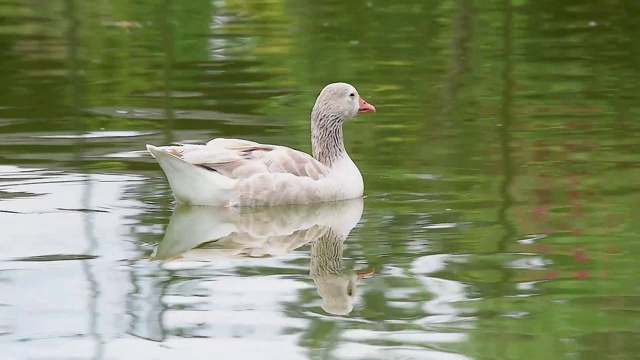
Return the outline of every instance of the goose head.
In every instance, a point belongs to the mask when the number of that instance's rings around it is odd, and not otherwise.
[[[374,106],[366,102],[359,94],[355,87],[346,83],[333,83],[324,87],[317,98],[311,114],[311,138],[313,157],[328,166],[332,166],[335,160],[341,157],[345,152],[342,133],[342,125],[344,121],[360,113],[375,112],[376,110]]]
[[[341,122],[358,114],[372,112],[376,111],[375,107],[364,100],[359,94],[355,87],[347,83],[343,83],[339,82],[330,84],[325,86],[317,98],[312,111],[312,120],[321,121],[336,121]]]

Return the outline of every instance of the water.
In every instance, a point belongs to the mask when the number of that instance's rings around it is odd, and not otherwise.
[[[154,1],[0,0],[0,352],[2,359],[232,359],[640,359],[640,285],[638,281],[640,196],[640,88],[639,7],[635,1],[604,2],[533,0],[492,2],[454,1],[325,1]],[[221,136],[281,144],[309,152],[308,116],[315,97],[325,83],[350,81],[379,112],[352,120],[345,126],[346,146],[363,173],[367,194],[363,202],[273,210],[221,212],[217,209],[174,209],[171,193],[157,164],[143,151],[145,143],[198,142]]]

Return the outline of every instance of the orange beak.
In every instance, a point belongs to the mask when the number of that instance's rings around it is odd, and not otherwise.
[[[359,101],[359,107],[358,114],[364,113],[375,112],[376,110],[374,106],[368,103],[362,98],[360,98]]]

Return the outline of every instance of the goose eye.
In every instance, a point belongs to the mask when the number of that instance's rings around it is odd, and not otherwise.
[[[355,93],[350,93],[349,96],[353,98],[355,97]]]

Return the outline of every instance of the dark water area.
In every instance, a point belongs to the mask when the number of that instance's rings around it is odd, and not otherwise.
[[[640,3],[633,1],[333,1],[0,0],[0,354],[2,359],[484,359],[640,359],[640,70]],[[345,123],[345,145],[364,176],[366,198],[344,203],[264,209],[177,208],[160,167],[144,150],[145,144],[192,143],[219,137],[236,137],[309,151],[309,112],[323,85],[337,81],[351,82],[378,111]]]

